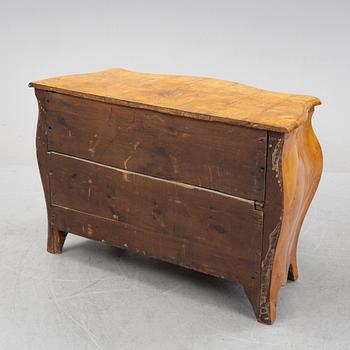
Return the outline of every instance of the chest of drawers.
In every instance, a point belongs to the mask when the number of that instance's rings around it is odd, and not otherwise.
[[[68,232],[226,279],[239,282],[244,288],[258,320],[270,324],[275,320],[275,308],[278,291],[287,281],[297,279],[296,248],[301,225],[318,184],[322,169],[321,149],[311,126],[311,115],[319,100],[315,97],[268,92],[236,83],[206,78],[136,73],[121,69],[111,69],[104,72],[60,77],[29,83],[34,87],[39,106],[39,115],[37,131],[37,157],[46,200],[48,216],[48,252],[60,253]]]

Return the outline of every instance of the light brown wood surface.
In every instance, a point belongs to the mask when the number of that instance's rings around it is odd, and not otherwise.
[[[310,109],[321,102],[317,97],[272,92],[247,86],[242,84],[210,78],[140,73],[116,68],[95,73],[72,75],[47,79],[30,83],[29,85],[42,90],[52,91],[79,97],[138,108],[142,108],[170,114],[199,119],[222,121],[227,123],[280,132],[290,132],[306,121]]]
[[[294,281],[298,279],[297,256],[297,244],[299,235],[304,218],[318,186],[321,177],[323,160],[321,148],[312,127],[311,119],[314,109],[310,109],[307,120],[298,128],[288,134],[269,132],[266,177],[266,188],[264,206],[264,224],[262,244],[262,252],[260,290],[259,296],[255,290],[246,290],[257,317],[260,322],[271,324],[276,320],[276,304],[280,287],[286,284],[287,280]]]
[[[319,183],[321,176],[323,164],[323,160],[322,151],[316,136],[313,130],[311,121],[313,110],[310,110],[307,121],[300,127],[291,133],[285,136],[282,157],[281,171],[283,192],[283,217],[277,244],[275,248],[272,271],[270,290],[271,316],[271,321],[275,321],[275,307],[280,287],[286,284],[288,279],[294,281],[298,278],[297,257],[297,244],[301,227],[307,211],[313,198]]]

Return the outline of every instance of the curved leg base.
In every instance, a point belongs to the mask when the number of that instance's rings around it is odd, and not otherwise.
[[[274,301],[270,301],[259,308],[259,313],[256,313],[256,317],[257,321],[264,324],[271,325],[273,324],[276,318],[276,302]]]
[[[55,228],[49,228],[47,246],[47,251],[50,253],[54,254],[58,254],[62,253],[62,249],[67,235],[69,233],[62,231],[61,231]]]
[[[269,325],[273,324],[276,318],[276,300],[271,300],[273,299],[261,301],[260,289],[252,289],[244,288],[247,296],[250,302],[258,322]]]
[[[296,259],[294,258],[289,267],[288,274],[288,280],[292,281],[296,281],[298,278],[299,277],[297,263],[296,264]]]

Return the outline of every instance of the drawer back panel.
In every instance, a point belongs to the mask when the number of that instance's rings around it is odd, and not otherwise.
[[[44,91],[36,91],[41,105],[46,112],[48,128],[48,150],[78,157],[127,170],[156,177],[211,189],[243,198],[262,201],[264,197],[266,145],[267,136],[266,131],[176,116],[151,111],[120,106]]]
[[[108,222],[115,227],[111,239],[120,244],[132,244],[135,249],[144,249],[142,241],[152,233],[152,245],[157,246],[163,242],[172,241],[170,249],[163,248],[161,258],[189,266],[193,266],[200,261],[209,265],[211,261],[219,259],[221,267],[232,271],[234,266],[250,266],[250,273],[258,271],[263,217],[263,212],[255,209],[253,201],[244,200],[200,188],[192,187],[128,172],[99,164],[51,152],[48,163],[50,178],[51,203],[53,207],[89,216],[82,220],[76,229],[68,214],[65,218],[66,226],[62,227],[62,223],[53,215],[51,222],[59,228],[89,237],[96,230],[94,222]],[[124,242],[118,239],[119,231],[128,228],[128,234]],[[208,258],[204,259],[200,254],[204,254]]]

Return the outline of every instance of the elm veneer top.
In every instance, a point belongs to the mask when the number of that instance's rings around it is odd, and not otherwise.
[[[209,78],[156,74],[140,73],[118,68],[114,68],[95,73],[71,75],[42,80],[30,83],[29,86],[44,90],[115,104],[147,109],[190,118],[218,121],[261,129],[283,132],[290,132],[305,121],[309,110],[321,103],[318,98],[310,96],[272,92],[233,82]]]

